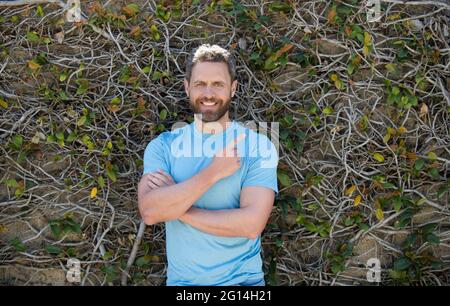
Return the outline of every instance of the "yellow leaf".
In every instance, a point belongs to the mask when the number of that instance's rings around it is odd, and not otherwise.
[[[383,138],[384,143],[386,143],[390,140],[391,136],[391,134],[387,133],[389,134],[386,134]]]
[[[90,196],[90,198],[95,198],[97,194],[97,188],[95,187],[93,188],[92,188]]]
[[[353,185],[347,189],[345,193],[347,196],[351,196],[356,189],[358,187],[355,185]]]
[[[374,153],[373,156],[376,160],[380,162],[384,162],[384,158],[383,155],[382,155],[378,153]]]
[[[359,205],[361,201],[362,197],[359,193],[355,198],[354,201],[354,205],[355,207]]]
[[[368,32],[364,32],[364,44],[365,46],[369,46],[370,45],[372,40],[371,36]]]
[[[364,45],[363,50],[363,54],[366,56],[368,56],[370,52],[369,53],[369,49],[368,46]]]
[[[387,133],[391,135],[395,135],[396,134],[396,130],[394,128],[388,127],[387,129]]]
[[[114,113],[120,110],[120,107],[117,105],[113,104],[109,104],[108,107],[108,109],[109,111]]]
[[[0,224],[0,234],[6,232],[7,231],[7,227],[3,225]]]
[[[379,221],[383,220],[384,218],[384,214],[381,208],[377,208],[376,211],[376,216]]]
[[[399,134],[402,134],[407,132],[407,130],[404,126],[400,126],[402,127],[399,127],[397,131],[398,131]]]
[[[9,108],[8,107],[8,103],[2,99],[0,97],[0,106],[5,109]]]
[[[35,70],[41,67],[41,65],[32,60],[28,61],[28,67],[33,70]]]
[[[436,160],[437,159],[437,155],[433,152],[430,152],[427,154],[430,159],[432,160]]]
[[[422,103],[422,105],[420,109],[420,114],[419,116],[421,117],[427,114],[428,112],[428,108],[426,104],[424,103]]]
[[[337,80],[338,80],[338,78],[337,74],[332,74],[330,77],[333,82]]]

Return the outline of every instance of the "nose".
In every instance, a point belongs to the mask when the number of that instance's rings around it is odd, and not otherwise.
[[[203,95],[207,98],[209,99],[213,97],[214,95],[213,88],[212,90],[211,86],[205,86],[205,88],[203,92]]]

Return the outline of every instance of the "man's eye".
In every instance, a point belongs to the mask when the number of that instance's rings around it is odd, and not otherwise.
[[[221,83],[216,83],[215,86],[221,88],[223,87],[223,84]]]

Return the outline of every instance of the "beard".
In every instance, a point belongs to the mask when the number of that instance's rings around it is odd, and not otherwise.
[[[203,97],[199,98],[194,101],[190,101],[190,106],[192,110],[193,110],[195,114],[201,114],[202,116],[201,118],[203,122],[214,122],[220,119],[226,114],[229,109],[231,101],[231,95],[226,101],[219,99],[211,98],[213,99],[208,99]],[[202,102],[211,103],[213,102],[217,104],[212,107],[208,107],[202,104]]]

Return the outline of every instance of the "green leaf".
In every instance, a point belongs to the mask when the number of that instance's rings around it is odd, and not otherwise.
[[[59,78],[60,82],[62,82],[66,80],[68,76],[66,72],[64,72],[60,74]]]
[[[45,248],[46,251],[51,254],[57,254],[61,253],[61,249],[59,247],[52,245],[47,245]]]
[[[345,265],[343,263],[339,263],[337,264],[333,264],[331,268],[332,272],[335,274],[340,273],[338,272],[343,272],[345,269]]]
[[[390,64],[386,64],[385,66],[388,71],[392,73],[396,72],[396,68],[395,64],[389,63]]]
[[[103,176],[99,176],[97,180],[97,181],[99,185],[99,187],[104,188],[105,186],[105,182]]]
[[[360,223],[362,224],[359,224],[360,229],[365,231],[369,230],[369,225],[365,223]]]
[[[411,261],[407,258],[405,257],[401,257],[403,258],[397,259],[394,263],[394,270],[396,270],[401,271],[406,269],[411,265]]]
[[[402,202],[400,200],[396,200],[393,205],[395,210],[398,212],[400,211],[402,206]]]
[[[76,138],[77,136],[75,132],[71,132],[68,136],[66,140],[68,143],[73,142]]]
[[[84,79],[79,79],[81,80],[77,80],[76,82],[79,86],[77,90],[76,94],[79,95],[86,93],[89,87],[89,81]]]
[[[396,96],[397,95],[400,93],[400,89],[396,86],[392,88],[392,94]]]
[[[42,42],[45,44],[50,44],[52,42],[51,38],[46,37],[44,38],[43,38]]]
[[[335,87],[339,90],[341,90],[345,89],[345,86],[342,80],[338,79],[334,81],[334,83]]]
[[[115,172],[111,169],[107,169],[107,175],[111,180],[112,182],[116,182],[117,180],[117,178]]]
[[[124,10],[128,15],[132,16],[140,12],[140,8],[137,4],[133,3],[129,3],[124,9]]]
[[[50,221],[50,228],[53,235],[57,238],[59,238],[62,233],[62,227],[59,221],[55,220],[51,220],[53,221]]]
[[[446,186],[442,186],[444,187],[440,187],[437,191],[437,195],[438,199],[439,199],[445,195],[448,191],[448,187]]]
[[[24,252],[27,248],[26,247],[21,240],[17,237],[10,242],[12,246],[16,249],[16,251],[20,252]]]
[[[142,267],[150,263],[150,257],[146,255],[147,256],[143,256],[136,259],[135,264],[138,267]]]
[[[381,163],[382,161],[383,163],[385,159],[384,159],[383,155],[380,154],[380,153],[374,153],[373,156],[377,161]]]
[[[438,172],[437,168],[431,168],[430,170],[429,168],[428,174],[432,177],[437,180],[440,179],[439,170]]]
[[[40,38],[36,32],[27,32],[26,36],[29,41],[34,42],[39,42],[40,40]]]
[[[85,116],[81,116],[77,121],[77,126],[81,126],[84,125],[87,119],[87,117]]]
[[[333,113],[333,108],[329,106],[327,106],[323,111],[323,112],[325,115],[329,115]]]
[[[110,265],[107,265],[103,267],[102,266],[101,271],[106,274],[106,281],[108,282],[112,282],[116,279],[117,275],[116,269],[114,266]]]
[[[422,159],[418,159],[418,161],[417,159],[414,165],[414,168],[418,171],[420,171],[423,167],[425,163],[426,162]]]
[[[16,135],[12,137],[10,144],[10,148],[17,151],[21,149],[23,142],[23,137],[20,135]]]
[[[151,67],[149,66],[147,66],[143,68],[142,71],[144,74],[148,74],[151,70]]]
[[[7,179],[5,182],[8,187],[11,188],[18,188],[19,186],[18,182],[14,179]]]
[[[51,143],[56,142],[56,137],[53,135],[48,135],[47,138],[47,142]]]
[[[166,109],[162,109],[159,115],[159,116],[161,120],[165,120],[167,116],[168,113]]]
[[[432,223],[428,224],[420,228],[422,232],[422,233],[427,234],[432,232],[437,228],[438,224],[436,223]]]
[[[57,139],[62,141],[63,139],[64,141],[64,133],[62,132],[57,132],[55,135]]]
[[[415,234],[409,234],[406,239],[402,244],[402,248],[405,249],[409,248],[413,246],[417,239],[417,235]]]
[[[349,75],[353,74],[354,70],[356,67],[354,64],[350,63],[349,65],[348,63],[347,70],[347,71]]]
[[[283,187],[288,187],[292,185],[290,178],[286,173],[282,172],[278,172],[278,178]]]
[[[353,225],[354,221],[354,219],[350,217],[349,217],[345,219],[344,223],[346,226],[350,226]]]
[[[381,184],[383,188],[388,189],[396,189],[396,186],[394,184],[386,182],[387,183],[383,183]]]
[[[437,244],[441,243],[440,242],[440,240],[438,236],[433,233],[428,233],[430,234],[425,235],[425,240],[430,243]]]

